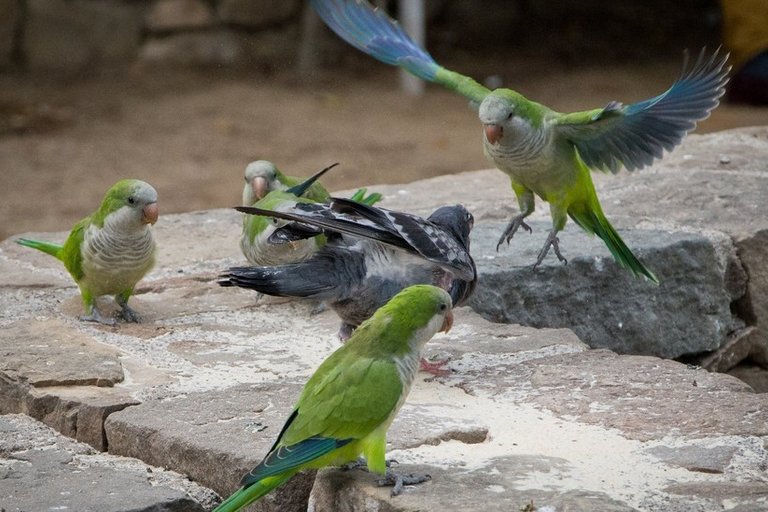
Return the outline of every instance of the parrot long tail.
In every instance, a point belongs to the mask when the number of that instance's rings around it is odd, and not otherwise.
[[[235,492],[217,507],[213,512],[235,512],[240,510],[268,493],[281,485],[291,478],[297,471],[289,471],[284,474],[268,477],[248,486],[244,486]]]
[[[642,276],[659,285],[659,280],[632,252],[626,245],[607,219],[599,208],[573,208],[568,211],[571,218],[588,233],[595,234],[602,239],[617,262],[637,277]]]
[[[20,245],[33,248],[41,251],[57,258],[57,259],[61,259],[61,251],[63,247],[62,245],[50,242],[20,238],[15,241]]]

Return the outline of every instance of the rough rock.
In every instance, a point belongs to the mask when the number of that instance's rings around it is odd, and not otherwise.
[[[758,393],[768,393],[768,371],[765,367],[747,363],[743,363],[730,369],[727,373],[745,382]]]
[[[29,0],[26,4],[26,25],[23,41],[23,50],[27,66],[34,69],[55,69],[78,70],[99,65],[132,60],[138,52],[141,37],[143,4],[139,2],[125,2],[113,0],[94,2],[86,0]]]
[[[218,13],[223,22],[254,28],[283,22],[298,14],[298,8],[301,3],[297,0],[287,0],[279,2],[274,2],[266,0],[219,0],[218,5]]]
[[[106,428],[110,453],[138,458],[151,464],[166,467],[170,466],[225,497],[239,487],[240,478],[261,461],[273,443],[283,424],[288,417],[301,389],[295,382],[264,385],[244,385],[224,390],[189,394],[183,397],[165,400],[152,400],[111,415],[107,421]],[[307,474],[292,481],[264,502],[261,509],[298,511],[304,508],[313,480],[313,474]]]
[[[185,29],[209,27],[215,23],[213,12],[209,6],[201,0],[158,0],[147,14],[145,21],[146,28],[151,31],[162,32]]]
[[[620,233],[625,241],[656,274],[661,282],[660,286],[635,278],[615,263],[607,248],[596,238],[583,240],[583,234],[571,229],[560,236],[560,247],[569,264],[564,265],[555,258],[548,258],[534,271],[532,267],[548,233],[548,224],[532,222],[533,235],[519,235],[513,240],[514,250],[502,249],[495,254],[496,239],[505,226],[504,222],[477,222],[472,233],[471,247],[477,256],[479,284],[470,302],[471,307],[493,321],[522,324],[537,327],[568,327],[592,347],[607,347],[621,353],[656,355],[669,358],[715,350],[726,342],[730,334],[744,324],[731,313],[731,303],[743,294],[745,278],[736,258],[730,239],[724,236],[708,237],[692,233],[637,230]]]
[[[0,327],[0,352],[3,356],[0,366],[0,374],[7,378],[21,380],[35,387],[82,385],[111,386],[123,380],[124,374],[118,358],[119,352],[113,348],[99,343],[94,339],[58,320],[33,320],[17,322],[5,327]],[[30,343],[30,340],[40,340],[36,343]]]
[[[104,418],[110,413],[137,402],[125,392],[112,387],[124,379],[123,368],[118,358],[120,354],[116,349],[97,342],[94,338],[55,319],[40,320],[28,319],[0,328],[0,352],[3,356],[0,365],[0,414],[23,412],[55,428],[59,431],[101,450],[106,449],[103,427]]]
[[[3,510],[8,512],[42,510],[74,510],[86,512],[191,512],[207,510],[215,496],[212,492],[193,483],[177,473],[149,466],[137,460],[95,453],[86,445],[69,440],[32,419],[22,415],[0,415],[0,494]]]

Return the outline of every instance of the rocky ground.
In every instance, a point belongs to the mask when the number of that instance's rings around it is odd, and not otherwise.
[[[626,240],[663,282],[659,287],[633,279],[616,267],[605,248],[570,225],[560,241],[568,266],[549,260],[535,273],[530,265],[545,236],[547,208],[535,213],[533,235],[522,234],[496,254],[494,240],[512,209],[507,183],[498,171],[477,171],[376,188],[385,194],[383,206],[423,213],[459,198],[476,216],[472,247],[481,278],[471,305],[457,310],[455,329],[429,343],[427,356],[448,359],[449,374],[435,378],[421,373],[390,434],[390,453],[401,471],[428,472],[432,480],[393,499],[364,472],[331,470],[301,475],[252,510],[356,511],[483,510],[654,511],[768,511],[768,413],[764,372],[758,366],[766,363],[768,208],[765,203],[768,154],[768,128],[753,128],[689,137],[683,146],[654,167],[631,175],[595,176],[603,206]],[[58,507],[80,510],[206,510],[215,499],[209,490],[225,496],[268,449],[309,374],[338,343],[333,312],[310,316],[311,305],[267,299],[257,302],[250,292],[217,287],[215,277],[224,267],[242,262],[237,245],[240,221],[235,211],[222,209],[162,216],[155,229],[160,250],[157,268],[142,282],[132,303],[146,321],[109,327],[81,323],[79,294],[56,260],[6,241],[0,244],[0,452],[0,506],[8,512]],[[65,232],[34,235],[60,241]]]

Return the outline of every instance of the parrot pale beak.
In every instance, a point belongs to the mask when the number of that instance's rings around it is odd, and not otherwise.
[[[452,327],[454,322],[454,318],[452,310],[449,310],[445,316],[443,323],[439,332],[443,332],[448,333]]]
[[[495,124],[485,124],[484,127],[485,136],[489,143],[493,144],[497,144],[503,135],[503,127],[499,125]]]
[[[155,224],[158,218],[159,212],[157,203],[150,203],[145,206],[142,211],[142,223],[147,224]]]
[[[255,177],[252,182],[252,187],[255,198],[258,200],[262,199],[268,192],[268,182],[266,178],[262,177]]]

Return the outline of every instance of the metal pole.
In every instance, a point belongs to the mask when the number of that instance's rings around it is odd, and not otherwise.
[[[422,47],[425,47],[425,35],[426,31],[425,10],[424,0],[399,0],[398,4],[401,22],[404,29],[416,43]],[[417,96],[423,94],[425,87],[424,82],[418,78],[401,69],[400,76],[401,89],[409,95]]]

